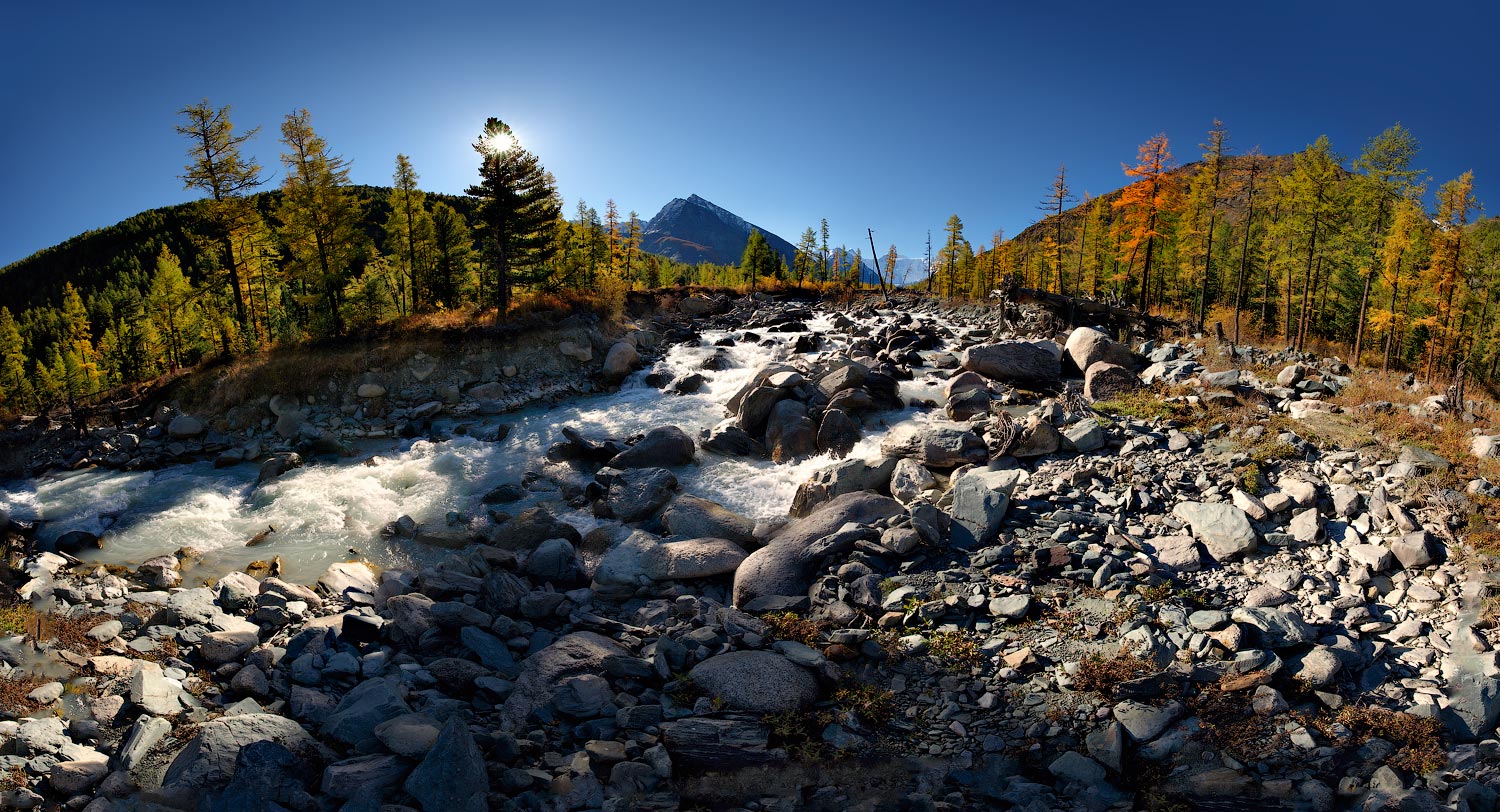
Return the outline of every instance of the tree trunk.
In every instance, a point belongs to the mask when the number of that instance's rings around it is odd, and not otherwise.
[[[1252,163],[1247,201],[1247,214],[1245,224],[1245,234],[1242,249],[1242,259],[1236,283],[1236,291],[1234,303],[1234,343],[1238,345],[1240,337],[1241,310],[1243,302],[1244,286],[1248,268],[1248,254],[1253,226],[1254,204],[1254,185],[1255,171]]]

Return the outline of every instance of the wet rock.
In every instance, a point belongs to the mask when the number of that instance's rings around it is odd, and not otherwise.
[[[767,458],[769,455],[763,444],[737,425],[730,423],[724,423],[712,430],[702,444],[703,450],[731,457],[744,457]]]
[[[608,465],[615,469],[670,467],[687,464],[693,460],[696,450],[693,440],[678,427],[669,425],[652,429],[638,442],[609,461]]]
[[[812,455],[817,449],[817,427],[808,416],[805,404],[795,400],[781,400],[772,409],[766,425],[766,443],[773,461],[779,463],[787,462]]]
[[[580,583],[584,580],[584,572],[578,560],[577,552],[571,543],[564,539],[551,539],[544,542],[527,558],[525,572],[538,582],[555,584],[561,586],[568,586]]]
[[[581,541],[581,536],[573,526],[558,520],[544,508],[534,506],[493,529],[488,536],[489,543],[507,550],[524,551],[535,549],[541,542],[553,538],[561,538],[576,542]]]
[[[696,666],[688,673],[693,683],[712,696],[721,698],[728,706],[742,710],[767,713],[800,710],[816,701],[818,695],[817,682],[810,672],[779,654],[763,651],[736,651],[711,657]]]
[[[888,457],[873,466],[860,459],[846,459],[816,472],[805,482],[800,485],[794,496],[789,515],[795,518],[804,517],[836,497],[856,492],[884,490],[890,481],[897,459]]]
[[[818,450],[829,453],[836,459],[846,456],[862,438],[858,424],[844,412],[838,409],[829,409],[825,411],[817,433],[816,444]]]
[[[262,463],[256,482],[257,487],[265,483],[276,480],[288,471],[301,467],[303,463],[301,456],[295,453],[288,452],[273,455]]]
[[[624,522],[636,522],[654,514],[671,500],[677,486],[677,477],[671,472],[662,468],[642,468],[608,473],[601,472],[600,477],[606,484],[607,489],[604,498],[596,504],[595,513],[601,517],[614,518]]]

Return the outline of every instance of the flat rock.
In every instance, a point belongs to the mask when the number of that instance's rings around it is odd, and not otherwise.
[[[715,576],[734,572],[746,558],[746,553],[740,546],[726,539],[716,538],[702,538],[664,543],[646,551],[641,560],[643,573],[654,580],[694,579]]]
[[[206,721],[198,726],[196,735],[172,760],[163,779],[163,787],[178,789],[196,789],[226,783],[232,778],[240,751],[255,742],[272,741],[305,759],[321,759],[322,748],[297,722],[281,716],[270,714],[240,714]]]

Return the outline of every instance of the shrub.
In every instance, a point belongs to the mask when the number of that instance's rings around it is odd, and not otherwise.
[[[791,612],[781,612],[764,615],[761,619],[767,623],[771,636],[776,639],[794,641],[810,646],[815,646],[824,628],[823,624],[803,617]]]
[[[929,654],[951,667],[971,668],[983,663],[983,658],[973,637],[962,632],[937,632],[929,638]]]
[[[840,688],[834,695],[835,701],[840,709],[855,714],[866,727],[874,729],[883,728],[895,715],[895,695],[892,691],[868,684],[860,684],[853,687]]]
[[[1448,761],[1442,742],[1442,725],[1437,719],[1366,706],[1350,706],[1343,707],[1333,719],[1364,738],[1377,737],[1396,745],[1398,749],[1386,760],[1390,766],[1424,776],[1443,768]]]
[[[1081,662],[1077,673],[1074,677],[1074,685],[1079,690],[1098,694],[1102,696],[1112,696],[1115,688],[1118,684],[1150,675],[1156,671],[1152,664],[1132,653],[1123,651],[1107,659],[1098,654],[1089,655]]]

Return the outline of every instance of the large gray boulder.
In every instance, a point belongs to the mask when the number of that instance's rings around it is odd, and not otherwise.
[[[798,487],[789,510],[791,517],[805,517],[820,506],[839,496],[862,491],[876,491],[886,489],[897,461],[896,457],[886,457],[874,466],[860,459],[846,459],[817,471]]]
[[[736,571],[734,582],[734,605],[743,606],[755,598],[768,595],[787,596],[803,596],[809,587],[813,569],[819,558],[836,550],[823,542],[849,523],[867,524],[902,513],[904,509],[894,499],[867,492],[858,492],[839,496],[789,525],[765,547],[749,555]],[[853,537],[847,543],[852,547]]]
[[[416,799],[424,812],[486,812],[489,783],[485,761],[469,730],[463,714],[455,713],[448,720],[431,749],[405,782],[404,789]]]
[[[644,553],[642,557],[642,570],[649,577],[657,581],[711,577],[733,572],[746,558],[745,550],[727,539],[702,538],[660,544]]]
[[[669,425],[652,429],[637,443],[614,457],[608,463],[610,467],[618,469],[661,467],[670,467],[687,464],[693,460],[696,449],[692,439],[678,427]]]
[[[801,710],[818,699],[817,681],[812,673],[779,654],[766,651],[734,651],[712,657],[696,665],[688,674],[694,684],[712,696],[722,699],[730,707],[741,710],[766,713]]]
[[[765,444],[770,452],[773,462],[783,463],[809,456],[817,451],[818,426],[808,417],[806,405],[799,401],[789,399],[777,402],[772,409],[766,424]]]
[[[1133,356],[1128,347],[1113,340],[1103,331],[1089,327],[1078,327],[1069,336],[1065,344],[1065,351],[1081,373],[1086,371],[1096,362],[1103,361],[1129,369],[1133,363]]]
[[[390,682],[378,678],[364,681],[349,692],[323,722],[322,731],[324,735],[353,747],[358,752],[367,754],[378,751],[379,743],[374,731],[376,727],[389,720],[411,713],[412,709],[404,700]]]
[[[323,758],[323,750],[316,740],[293,720],[274,714],[255,713],[233,715],[207,721],[198,726],[196,735],[172,760],[163,779],[163,786],[170,789],[197,790],[226,783],[233,777],[239,752],[254,742],[268,741],[277,743],[302,758],[310,760]]]
[[[1173,509],[1173,515],[1187,523],[1194,534],[1216,561],[1228,561],[1254,551],[1258,545],[1257,535],[1244,511],[1231,504],[1221,503],[1180,502]]]
[[[677,486],[677,479],[673,473],[663,468],[642,468],[607,473],[602,470],[599,476],[600,480],[607,483],[604,499],[595,504],[595,514],[607,518],[615,518],[623,522],[632,522],[644,519],[654,514],[671,500]]]
[[[969,347],[964,351],[961,362],[963,369],[981,374],[989,379],[1028,382],[1051,382],[1060,378],[1062,349],[1054,341],[1005,341]]]
[[[1086,369],[1084,375],[1085,381],[1084,396],[1093,401],[1108,400],[1141,388],[1141,383],[1135,373],[1125,367],[1104,361],[1098,361]]]
[[[662,523],[671,534],[687,538],[724,538],[746,547],[758,544],[758,540],[754,534],[755,522],[730,510],[715,502],[695,496],[685,494],[676,498],[661,514]]]
[[[1020,469],[997,470],[975,469],[962,474],[952,486],[953,498],[951,513],[953,520],[951,535],[954,544],[966,547],[987,545],[995,541],[1009,504],[1009,499],[1015,488],[1026,481],[1027,473]]]
[[[516,680],[514,690],[503,706],[501,713],[502,727],[507,730],[515,730],[522,727],[533,711],[549,702],[555,689],[566,680],[576,677],[603,673],[606,658],[613,656],[630,656],[628,651],[610,639],[593,632],[581,631],[563,637],[525,660],[520,674]]]
[[[982,463],[988,459],[988,450],[982,438],[962,424],[935,422],[927,425],[906,424],[891,430],[881,442],[881,453],[887,456],[913,459],[926,466],[937,468],[952,468],[960,465]]]
[[[612,383],[617,383],[624,380],[636,367],[640,362],[640,355],[634,346],[628,342],[620,341],[611,346],[606,355],[603,366],[602,374],[605,380]]]

